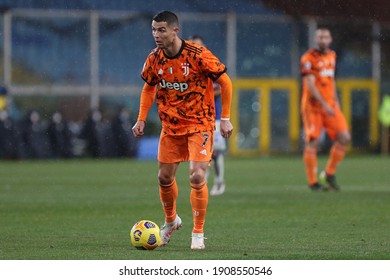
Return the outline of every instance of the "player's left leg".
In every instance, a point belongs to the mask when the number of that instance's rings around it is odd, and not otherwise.
[[[348,131],[344,131],[338,134],[337,139],[334,143],[331,149],[330,154],[325,170],[321,172],[320,177],[321,182],[327,183],[330,188],[339,192],[340,188],[336,180],[335,174],[338,164],[344,159],[346,152],[348,143],[350,142],[350,135]]]
[[[328,175],[333,175],[336,173],[336,169],[338,165],[342,160],[345,156],[346,150],[351,138],[349,132],[347,131],[343,131],[338,134],[336,140],[333,145],[330,152],[330,156],[325,170]]]
[[[330,151],[330,155],[325,169],[320,175],[320,180],[323,182],[328,184],[330,188],[335,190],[339,190],[340,188],[336,181],[335,175],[337,167],[342,160],[345,156],[347,148],[351,138],[346,121],[340,110],[336,110],[336,115],[332,121],[327,129],[328,134],[333,141],[334,139],[334,143]]]
[[[208,188],[206,182],[206,173],[213,151],[213,131],[207,132],[201,132],[190,135],[188,139],[189,159],[190,162],[189,167],[189,173],[191,189],[190,199],[193,213],[193,225],[191,249],[205,249],[204,238],[204,227],[208,201]]]
[[[206,171],[208,166],[208,162],[198,162],[190,161],[190,182],[191,188],[190,199],[192,208],[193,218],[192,242],[191,249],[204,249],[204,226],[207,208],[208,200],[208,189],[205,178]]]

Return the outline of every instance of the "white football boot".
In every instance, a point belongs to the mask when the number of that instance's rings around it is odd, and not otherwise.
[[[225,191],[225,184],[223,183],[217,183],[219,184],[214,184],[210,192],[210,195],[215,196],[223,194]]]
[[[171,234],[172,234],[174,230],[178,230],[182,225],[182,221],[180,217],[177,214],[176,217],[174,221],[170,223],[165,222],[163,226],[161,227],[160,232],[161,241],[159,245],[160,246],[164,246],[168,244],[170,240]]]
[[[205,249],[204,236],[204,234],[202,233],[192,233],[192,236],[191,249],[196,250],[200,250]]]

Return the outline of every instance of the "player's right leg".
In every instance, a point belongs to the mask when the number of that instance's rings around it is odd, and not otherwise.
[[[318,170],[317,163],[317,152],[318,140],[313,140],[311,141],[306,143],[305,146],[303,156],[307,180],[309,185],[309,189],[313,191],[323,191],[326,189],[318,182],[317,175]]]
[[[320,136],[322,129],[321,113],[314,111],[302,111],[302,118],[304,126],[305,134],[305,145],[303,155],[303,159],[305,167],[306,175],[310,190],[317,191],[323,191],[326,189],[318,182],[317,175],[318,170],[317,163],[317,149],[319,142],[318,140]]]
[[[176,211],[176,201],[178,194],[178,189],[175,178],[176,171],[180,162],[188,160],[187,138],[183,137],[173,137],[161,131],[158,154],[159,167],[158,178],[159,182],[160,198],[165,215],[165,221],[160,231],[161,241],[160,246],[166,245],[170,240],[173,231],[178,229],[182,226],[182,222]]]
[[[177,215],[176,210],[176,201],[178,194],[178,190],[175,178],[176,170],[180,163],[172,163],[168,164],[159,162],[159,175],[158,173],[159,185],[160,199],[165,215],[165,220],[164,224],[161,228],[160,232],[161,240],[160,246],[166,245],[170,240],[171,235],[173,231],[179,229],[182,224],[181,218]]]

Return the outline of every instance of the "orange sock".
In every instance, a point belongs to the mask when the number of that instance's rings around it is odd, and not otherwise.
[[[346,151],[347,147],[343,145],[338,142],[335,142],[332,147],[330,153],[330,155],[325,171],[328,175],[334,175],[336,171],[337,166],[340,162],[345,156]]]
[[[163,206],[163,208],[166,217],[165,220],[167,223],[172,222],[175,220],[176,216],[176,201],[178,194],[178,188],[175,179],[171,184],[167,185],[161,185],[160,183],[160,200]]]
[[[205,222],[206,211],[208,202],[208,189],[206,184],[206,180],[205,182],[195,185],[191,184],[191,190],[190,199],[193,212],[193,220],[194,222],[193,233],[203,233],[204,224]]]
[[[311,185],[315,183],[317,183],[317,152],[316,148],[309,147],[305,147],[303,156],[306,172],[306,174],[309,185]]]

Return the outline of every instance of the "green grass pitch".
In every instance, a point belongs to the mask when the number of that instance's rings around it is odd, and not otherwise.
[[[339,167],[338,179],[342,188],[342,192],[312,193],[307,189],[301,157],[266,157],[251,159],[226,159],[227,192],[220,197],[210,197],[205,232],[206,238],[206,251],[191,251],[190,244],[192,221],[189,199],[188,164],[184,163],[180,166],[177,179],[179,187],[178,212],[183,220],[183,227],[174,233],[168,246],[151,251],[138,251],[130,245],[129,232],[136,220],[149,219],[162,225],[163,217],[157,186],[157,161],[115,160],[26,161],[14,162],[0,162],[0,259],[69,259],[73,260],[122,259],[302,259],[390,259],[390,159],[377,156],[349,156]],[[325,165],[326,158],[319,158],[320,168]]]

